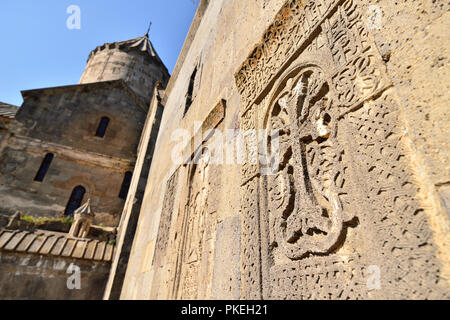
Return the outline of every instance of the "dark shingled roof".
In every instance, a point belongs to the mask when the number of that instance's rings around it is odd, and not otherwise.
[[[110,244],[106,241],[101,241],[89,239],[84,239],[70,238],[67,234],[63,233],[51,232],[40,230],[34,232],[14,230],[0,229],[0,250],[22,253],[29,253],[43,255],[48,255],[71,258],[109,262],[111,262],[115,248],[115,246]]]
[[[18,112],[19,108],[19,107],[12,105],[6,103],[0,102],[0,117],[4,117],[12,119],[14,119],[17,112]]]

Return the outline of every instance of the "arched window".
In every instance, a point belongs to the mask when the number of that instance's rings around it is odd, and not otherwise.
[[[187,113],[192,103],[196,76],[197,72],[197,67],[196,67],[193,72],[191,76],[188,88],[188,91],[186,95],[186,103],[184,113],[185,114]]]
[[[132,172],[126,172],[124,177],[123,181],[119,195],[119,199],[120,198],[124,200],[126,199],[129,189],[132,177]]]
[[[82,204],[83,199],[86,192],[85,188],[81,186],[76,186],[73,191],[66,207],[65,214],[67,216],[73,215],[74,213]]]
[[[51,153],[48,153],[43,160],[39,169],[35,177],[34,181],[43,182],[44,179],[46,175],[54,157],[55,156]]]
[[[103,138],[105,135],[107,128],[109,124],[110,120],[108,117],[102,117],[99,124],[96,134],[97,137],[99,137]]]

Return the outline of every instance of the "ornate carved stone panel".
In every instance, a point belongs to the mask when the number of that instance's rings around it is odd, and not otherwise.
[[[187,166],[188,178],[187,188],[183,202],[184,209],[182,213],[179,217],[180,222],[177,226],[177,238],[178,236],[182,244],[178,247],[177,262],[177,266],[174,270],[176,276],[173,298],[182,299],[206,299],[210,293],[207,283],[211,283],[213,266],[213,242],[217,224],[215,213],[210,210],[211,206],[208,201],[211,190],[211,182],[213,179],[210,171],[212,166],[209,162],[211,156],[205,148],[197,160],[193,163]]]
[[[265,129],[268,136],[275,129],[279,134],[277,151],[270,135],[266,140],[267,151],[275,151],[279,160],[273,174],[263,176],[260,165],[246,162],[242,165],[241,207],[242,217],[242,298],[320,299],[428,297],[433,293],[442,296],[439,286],[439,267],[426,216],[417,199],[418,188],[403,144],[395,94],[381,58],[364,24],[361,13],[353,1],[292,1],[285,4],[264,36],[262,44],[258,45],[236,74],[236,84],[241,94],[243,130]],[[370,266],[380,271],[379,287],[374,288],[367,284]],[[260,151],[245,140],[245,150]]]
[[[257,99],[270,81],[291,62],[291,58],[309,43],[311,36],[317,32],[325,18],[331,14],[338,4],[343,2],[343,0],[327,0],[307,1],[289,0],[282,8],[272,24],[264,35],[261,44],[257,45],[248,58],[235,75],[237,87],[241,93],[242,103],[244,107],[244,111],[248,109],[251,103]]]
[[[241,188],[241,207],[243,219],[242,220],[242,235],[241,239],[242,243],[242,253],[241,257],[242,261],[242,278],[241,294],[247,299],[262,299],[261,290],[262,290],[261,273],[261,254],[260,250],[261,244],[259,206],[258,204],[259,200],[259,179],[255,177],[247,183]]]
[[[329,92],[329,84],[324,73],[318,66],[308,65],[299,68],[295,75],[286,80],[286,85],[276,98],[266,125],[268,132],[275,130],[281,134],[279,156],[281,160],[276,174],[268,176],[268,209],[270,214],[271,238],[281,249],[284,254],[291,259],[299,259],[310,253],[326,253],[336,245],[342,233],[344,225],[355,217],[356,212],[349,210],[344,211],[341,197],[352,193],[349,184],[345,165],[342,161],[345,153],[343,146],[338,142],[338,111]]]
[[[407,151],[403,142],[402,128],[399,119],[399,107],[396,101],[394,90],[390,89],[384,92],[381,97],[374,101],[367,102],[365,106],[348,115],[343,121],[344,125],[348,126],[350,135],[348,139],[351,143],[351,156],[358,165],[355,170],[364,182],[359,184],[366,199],[365,206],[369,209],[366,214],[359,214],[361,232],[365,234],[369,244],[364,252],[366,260],[378,263],[383,273],[381,284],[382,290],[373,292],[372,296],[378,298],[441,298],[450,296],[448,290],[441,286],[443,279],[440,278],[440,263],[436,256],[436,249],[429,224],[428,217],[418,199],[419,186],[416,184]]]
[[[322,28],[327,36],[335,70],[332,74],[332,85],[337,97],[337,101],[342,114],[348,110],[359,106],[365,100],[377,94],[391,84],[386,74],[386,69],[378,52],[373,42],[369,40],[369,35],[364,26],[364,18],[353,1],[345,1],[330,18],[325,20]]]
[[[243,178],[243,183],[245,183],[259,174],[258,151],[258,140],[256,129],[256,115],[254,109],[249,109],[246,113],[242,115],[241,120],[242,143],[243,147],[242,153],[243,157],[242,162],[241,171]]]
[[[211,190],[219,191],[221,176],[218,165],[214,164],[216,153],[220,151],[215,144],[216,132],[212,130],[218,127],[225,117],[226,101],[222,99],[206,117],[197,133],[200,138],[198,142],[194,136],[182,152],[186,162],[178,169],[181,187],[179,194],[179,207],[175,208],[172,221],[162,218],[159,236],[164,242],[168,242],[168,251],[161,275],[162,283],[155,294],[162,299],[208,299],[212,297],[211,288],[214,266],[214,245],[217,226],[217,197]],[[159,275],[157,273],[153,278],[153,284],[157,280]],[[154,259],[159,261],[157,254]]]
[[[360,265],[358,256],[350,256],[345,259],[341,259],[338,257],[315,257],[306,261],[300,261],[287,265],[281,265],[271,269],[271,285],[273,289],[271,297],[278,300],[295,299],[318,299],[322,300],[331,299],[367,299],[364,288],[366,284],[364,280],[364,268]]]

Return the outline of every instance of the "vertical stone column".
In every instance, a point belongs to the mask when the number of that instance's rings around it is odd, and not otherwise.
[[[259,176],[258,153],[256,123],[256,107],[253,106],[244,112],[241,117],[241,133],[243,140],[243,163],[241,168],[242,180],[241,188],[242,242],[242,250],[241,255],[242,263],[241,270],[242,274],[241,299],[262,299],[261,262],[261,245],[259,195]]]

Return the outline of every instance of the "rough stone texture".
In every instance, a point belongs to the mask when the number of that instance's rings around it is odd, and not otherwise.
[[[450,219],[450,187],[446,186],[441,188],[440,187],[439,193],[442,203]]]
[[[392,54],[388,66],[393,81],[404,106],[408,128],[408,134],[414,145],[414,151],[424,159],[427,173],[434,184],[450,183],[450,155],[446,151],[450,142],[450,135],[448,119],[450,119],[450,111],[448,107],[450,103],[450,97],[445,94],[449,88],[448,80],[450,76],[449,66],[450,48],[448,44],[450,40],[450,36],[448,32],[450,25],[450,13],[446,13],[426,26],[404,45]]]
[[[85,201],[90,197],[96,212],[94,223],[114,227],[118,225],[124,201],[118,197],[125,172],[132,171],[140,135],[146,115],[146,109],[136,98],[134,94],[119,80],[114,82],[38,90],[24,93],[25,101],[10,128],[11,134],[0,155],[0,211],[12,213],[18,210],[27,215],[38,216],[60,216],[64,211],[73,189],[81,184],[86,190]],[[35,182],[34,178],[45,156],[49,152],[54,153],[54,158],[43,182]],[[99,120],[106,115],[111,119],[104,139],[95,136]]]
[[[362,1],[358,0],[282,1],[218,1],[202,1],[164,99],[165,110],[157,143],[121,297],[125,299],[194,299],[222,297],[248,299],[448,299],[450,295],[450,268],[448,204],[448,98],[448,34],[449,4],[444,1]],[[183,160],[195,150],[212,149],[212,141],[220,136],[217,132],[201,139],[201,146],[190,140],[181,142],[171,136],[176,129],[186,129],[192,134],[208,124],[210,111],[221,100],[226,101],[226,111],[217,129],[280,129],[280,162],[271,175],[263,174],[265,166],[248,158],[241,164],[174,163],[171,153],[184,144]],[[236,234],[219,227],[238,212],[241,220],[240,259],[233,254],[235,247],[219,251],[223,243],[233,243]],[[262,154],[262,145],[252,144],[252,135],[242,137],[247,156]],[[224,291],[227,272],[241,270],[240,281],[235,278]],[[375,287],[371,285],[374,270],[381,276]],[[194,98],[189,108],[185,108],[188,93]],[[171,183],[175,171],[179,177],[178,184]],[[234,257],[221,266],[229,253]],[[373,24],[380,17],[380,25]]]
[[[215,245],[216,253],[214,263],[214,272],[212,284],[212,298],[222,300],[240,300],[240,283],[241,277],[240,273],[241,231],[241,225],[240,216],[238,215],[234,217],[228,218],[218,225],[216,241]]]
[[[10,216],[8,215],[0,214],[0,228],[6,227],[8,225],[10,218]]]
[[[158,81],[165,87],[168,81],[170,76],[167,69],[157,54],[147,35],[135,39],[107,44],[98,47],[91,52],[86,67],[80,80],[80,84],[122,79],[125,80],[130,87],[142,100],[148,107],[153,91]]]
[[[19,109],[17,106],[15,106],[1,102],[0,103],[0,149],[1,147],[2,141],[5,135],[7,134],[9,125],[13,120],[16,114]]]
[[[154,94],[147,117],[146,123],[142,132],[140,143],[138,149],[138,156],[130,187],[129,193],[123,210],[121,220],[119,225],[118,246],[119,249],[114,259],[111,270],[104,298],[110,300],[116,300],[120,298],[123,282],[134,237],[141,208],[148,176],[151,166],[157,137],[164,108],[160,101],[164,91],[157,85],[154,91]]]
[[[5,300],[13,299],[16,300],[100,300],[102,297],[110,267],[110,263],[105,262],[89,261],[59,257],[55,257],[39,255],[0,251],[0,299]],[[74,273],[68,274],[67,270],[72,263],[80,268],[81,274],[81,290],[69,290],[67,286],[67,280]]]
[[[24,102],[16,116],[15,133],[19,135],[25,135],[31,138],[54,143],[90,152],[118,158],[130,158],[135,156],[137,147],[148,109],[148,105],[143,104],[133,92],[120,80],[106,82],[26,91],[23,92]],[[107,116],[110,120],[104,139],[95,135],[102,116]]]
[[[105,292],[110,265],[113,260],[114,248],[118,226],[120,249],[114,260],[112,275],[114,295],[119,296],[150,166],[163,109],[160,102],[169,74],[147,36],[100,46],[91,53],[79,85],[22,91],[24,102],[21,109],[0,103],[0,226],[17,230],[0,233],[1,237],[0,249],[9,253],[1,252],[0,269],[5,277],[0,280],[0,298],[59,299],[101,299]],[[76,232],[77,220],[68,236],[65,223],[58,223],[49,218],[43,225],[43,219],[34,219],[38,225],[20,219],[10,220],[7,216],[19,217],[25,215],[35,218],[52,217],[63,217],[73,191],[80,186],[86,191],[79,206],[89,199],[96,216],[80,217],[86,232]],[[46,265],[65,263],[61,257],[93,260],[81,262],[84,280],[82,291],[69,291],[64,289],[67,277],[60,271]],[[16,249],[25,254],[31,248],[33,253],[52,256],[43,258],[44,268],[32,266],[23,270],[29,258],[20,256]],[[53,156],[45,178],[35,179],[37,173],[49,153]],[[127,200],[122,189],[125,177],[134,171],[135,175]],[[105,117],[109,119],[106,131],[102,134],[97,130]],[[154,89],[159,96],[154,107],[148,105]],[[64,232],[55,236],[49,236],[36,228]],[[141,157],[137,157],[138,152],[144,153]],[[16,270],[15,277],[9,276]],[[98,225],[89,227],[91,222]],[[23,244],[26,239],[30,245]],[[137,161],[138,169],[134,170]]]

